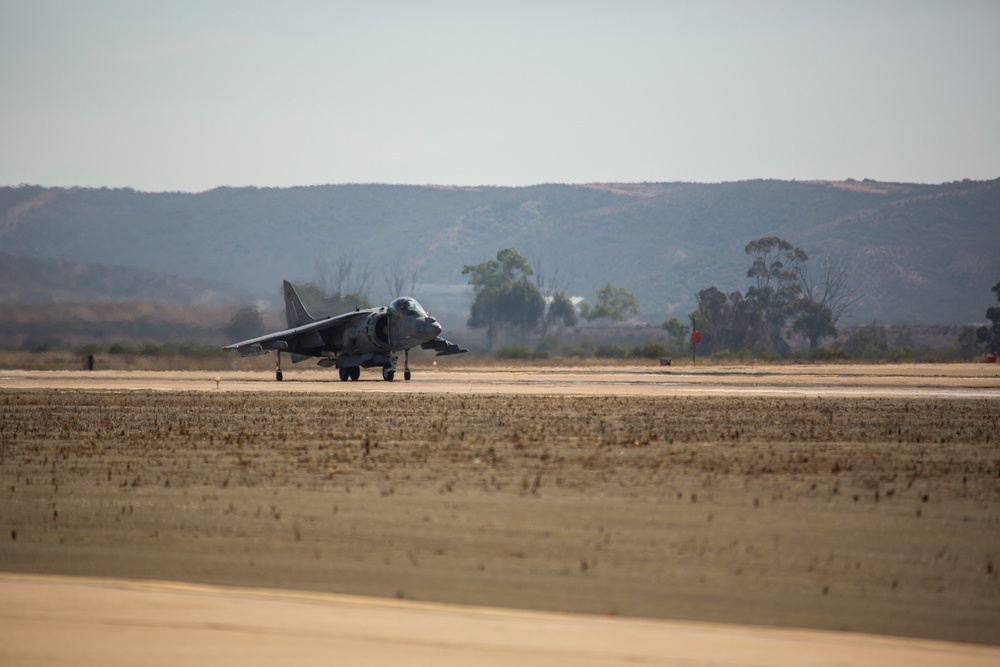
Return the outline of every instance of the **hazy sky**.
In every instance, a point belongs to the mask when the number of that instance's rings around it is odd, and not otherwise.
[[[476,185],[605,182],[871,178],[881,180],[929,182],[1000,178],[1000,0],[773,2],[566,1],[250,2],[0,0],[0,183],[200,191],[223,185],[280,186],[362,182]]]

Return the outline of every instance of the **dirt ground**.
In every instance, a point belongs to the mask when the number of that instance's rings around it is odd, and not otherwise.
[[[240,588],[155,581],[0,574],[0,665],[93,665],[103,667],[143,665],[238,665],[246,667],[349,665],[359,667],[393,665],[519,667],[712,667],[842,667],[846,665],[878,665],[882,667],[995,667],[1000,661],[1000,651],[997,647],[847,633],[484,608],[285,590]]]
[[[0,383],[0,571],[166,580],[376,596],[384,598],[593,614],[836,630],[999,645],[1000,635],[1000,380],[995,366],[971,365],[568,369],[564,368],[420,369],[412,383],[338,382],[330,372],[288,372],[281,384],[269,372],[171,373],[1,372]]]

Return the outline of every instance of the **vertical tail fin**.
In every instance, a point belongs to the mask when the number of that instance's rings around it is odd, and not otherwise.
[[[293,328],[317,321],[318,318],[312,317],[303,305],[290,282],[284,280],[283,285],[286,317],[288,328]]]

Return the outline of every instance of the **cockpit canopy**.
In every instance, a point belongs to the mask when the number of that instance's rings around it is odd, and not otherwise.
[[[427,313],[417,301],[410,297],[401,297],[392,301],[389,306],[389,310],[395,317],[427,317]]]

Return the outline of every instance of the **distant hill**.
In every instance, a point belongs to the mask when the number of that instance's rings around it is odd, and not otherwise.
[[[396,264],[417,271],[416,295],[435,313],[465,309],[469,302],[461,267],[493,257],[498,250],[512,246],[543,268],[547,280],[593,301],[596,290],[609,281],[634,293],[646,319],[657,322],[692,311],[696,291],[714,284],[724,291],[746,290],[748,260],[742,248],[752,239],[775,234],[806,250],[816,270],[827,253],[851,266],[864,294],[852,320],[954,325],[983,320],[985,309],[996,301],[989,288],[1000,279],[1000,184],[1000,180],[932,185],[849,181],[837,182],[759,181],[713,184],[686,183],[546,185],[518,188],[469,188],[378,185],[336,185],[279,189],[221,188],[202,193],[151,193],[108,189],[0,188],[0,251],[14,257],[120,266],[231,286],[276,301],[281,279],[314,280],[318,263],[333,261],[347,252],[369,269],[372,300],[384,299],[383,273]]]
[[[3,296],[2,301],[10,303],[52,303],[118,301],[152,301],[183,305],[222,304],[249,298],[248,293],[242,294],[230,285],[191,277],[169,276],[142,269],[66,260],[40,259],[17,257],[0,252],[0,292]]]
[[[111,343],[131,344],[192,342],[202,345],[222,345],[231,341],[223,332],[232,315],[232,308],[206,305],[182,305],[156,302],[116,301],[44,303],[8,305],[0,309],[0,347],[10,349],[64,348],[73,349],[90,344],[107,345]]]

